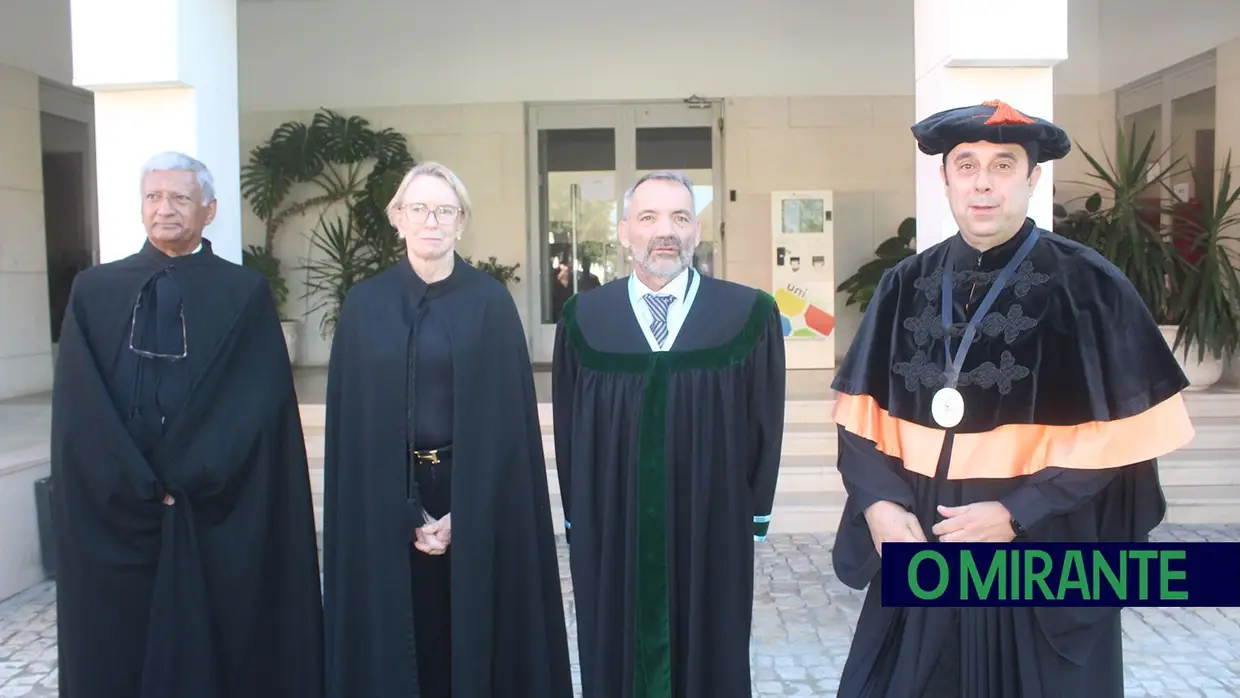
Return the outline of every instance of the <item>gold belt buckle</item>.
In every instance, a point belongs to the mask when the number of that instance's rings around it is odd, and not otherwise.
[[[439,464],[440,460],[438,454],[438,448],[424,453],[422,452],[415,452],[419,460],[428,462],[432,464]]]

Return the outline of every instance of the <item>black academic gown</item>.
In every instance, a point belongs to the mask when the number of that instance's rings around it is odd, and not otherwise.
[[[411,319],[427,304],[452,345],[451,614],[451,671],[453,698],[570,698],[572,691],[563,603],[533,376],[524,333],[512,296],[500,283],[457,257],[451,276],[428,287],[405,261],[355,286],[345,300],[335,332],[328,375],[325,468],[324,577],[328,695],[334,698],[409,698],[419,696],[410,564],[413,535],[407,485],[408,404],[419,396],[408,396]]]
[[[304,442],[286,347],[268,285],[259,274],[215,256],[206,240],[202,252],[171,259],[147,244],[140,253],[77,275],[64,321],[53,393],[51,466],[56,539],[60,693],[63,697],[192,698],[312,698],[322,695],[322,617],[316,540]],[[131,322],[139,293],[143,298],[133,344],[138,350],[175,355],[188,348],[181,361],[144,358],[130,350]],[[178,306],[184,303],[185,343],[181,342]]]
[[[849,587],[868,590],[839,689],[841,698],[1073,698],[1105,698],[1124,694],[1119,609],[1046,607],[884,608],[881,604],[882,566],[863,515],[867,506],[881,500],[894,501],[917,515],[930,542],[934,525],[942,519],[935,506],[1001,501],[1027,532],[1021,540],[1072,542],[1144,542],[1166,512],[1154,459],[1185,444],[1193,434],[1179,393],[1188,383],[1150,315],[1123,274],[1094,251],[1045,230],[985,316],[964,362],[959,389],[966,403],[964,420],[953,429],[942,430],[931,418],[930,399],[945,382],[940,280],[948,258],[955,264],[951,334],[953,356],[965,326],[998,274],[1034,228],[1029,220],[1015,238],[983,254],[969,247],[959,235],[902,262],[884,276],[835,380],[840,447],[838,465],[849,495],[833,551],[835,571]]]
[[[753,536],[767,532],[781,454],[785,391],[783,335],[778,311],[771,296],[736,284],[693,274],[700,289],[670,352],[652,352],[633,311],[626,277],[569,299],[556,335],[553,381],[556,464],[569,531],[583,692],[586,698],[730,698],[751,695],[749,648],[753,595]]]

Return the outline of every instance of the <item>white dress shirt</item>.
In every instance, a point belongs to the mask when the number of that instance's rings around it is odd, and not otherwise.
[[[700,283],[690,283],[695,273],[691,268],[686,268],[662,289],[656,292],[645,286],[634,273],[629,276],[628,290],[633,310],[652,351],[667,351],[673,346],[696,296]],[[661,347],[656,340],[651,325],[654,317],[644,297],[648,293],[673,295],[674,299],[669,307],[667,315],[667,337]]]

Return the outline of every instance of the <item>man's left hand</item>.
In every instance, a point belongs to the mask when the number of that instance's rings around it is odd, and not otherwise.
[[[934,525],[932,532],[943,542],[991,542],[1006,543],[1014,540],[1015,536],[1011,523],[1011,514],[1001,503],[992,501],[975,503],[957,507],[938,506],[938,512],[946,518]]]

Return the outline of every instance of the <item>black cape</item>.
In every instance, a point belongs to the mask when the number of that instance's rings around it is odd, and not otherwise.
[[[457,257],[450,277],[428,287],[405,261],[355,286],[345,299],[334,335],[328,379],[325,445],[324,602],[326,623],[328,695],[337,698],[410,698],[418,695],[409,553],[412,543],[406,494],[407,373],[412,311],[423,300],[439,304],[438,317],[448,318],[454,375],[451,575],[452,677],[454,698],[571,698],[572,688],[561,586],[533,377],[524,332],[512,296],[501,284]]]
[[[260,275],[215,256],[205,240],[202,253],[171,259],[149,246],[129,258],[93,268],[76,276],[63,327],[53,393],[51,465],[56,536],[60,695],[150,698],[312,698],[322,695],[322,620],[317,551],[307,461],[287,350],[268,286]],[[135,301],[141,289],[166,270],[184,302],[187,356],[183,361],[142,364],[129,347]],[[139,412],[151,413],[156,381],[174,388],[159,394],[170,417],[164,435],[152,438]],[[162,504],[165,493],[176,498],[173,507]]]
[[[1127,279],[1095,251],[1044,230],[980,324],[977,337],[964,362],[959,384],[966,406],[964,420],[953,429],[940,429],[931,417],[931,396],[945,384],[941,280],[948,259],[955,265],[951,336],[953,356],[967,322],[1003,267],[1032,232],[1034,222],[1029,220],[1013,239],[982,254],[970,248],[959,234],[901,262],[884,276],[835,380],[840,447],[838,465],[849,495],[833,551],[835,572],[851,588],[869,588],[839,690],[840,697],[914,697],[940,690],[966,697],[1040,698],[1121,696],[1124,688],[1118,608],[882,608],[880,562],[863,515],[867,506],[882,499],[899,503],[919,517],[928,540],[936,540],[930,529],[941,519],[935,505],[955,506],[982,501],[1001,501],[1026,531],[1024,541],[1144,541],[1166,512],[1155,460],[1191,440],[1192,430],[1180,393],[1188,383],[1156,324]]]
[[[626,277],[569,299],[558,329],[554,355],[553,396],[556,465],[571,544],[570,552],[583,691],[586,698],[747,698],[751,694],[749,648],[753,595],[754,536],[764,537],[769,524],[781,454],[785,391],[784,343],[780,316],[771,296],[743,286],[694,274],[701,286],[670,352],[652,352],[631,306]]]

